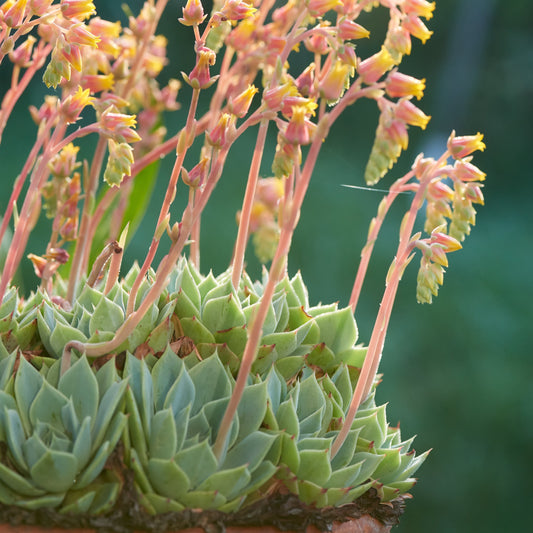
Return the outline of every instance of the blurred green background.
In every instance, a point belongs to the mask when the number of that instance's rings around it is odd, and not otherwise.
[[[479,209],[478,222],[462,251],[452,254],[443,289],[431,307],[415,304],[416,264],[408,268],[397,299],[381,367],[384,379],[378,390],[379,403],[389,402],[388,417],[393,426],[400,420],[404,438],[417,433],[416,450],[434,449],[418,474],[420,479],[397,532],[407,533],[528,531],[528,505],[531,494],[530,478],[533,471],[533,368],[530,344],[533,318],[531,270],[533,217],[531,205],[533,190],[530,162],[533,133],[533,3],[528,0],[440,0],[428,25],[435,33],[424,47],[415,39],[412,55],[403,61],[402,72],[427,79],[426,97],[417,104],[433,118],[423,135],[413,127],[409,150],[379,187],[387,187],[409,167],[416,154],[439,155],[452,128],[460,134],[484,133],[487,149],[474,160],[487,174],[484,191],[487,204]],[[291,274],[300,269],[307,283],[312,303],[337,301],[346,306],[369,222],[382,196],[380,192],[345,189],[341,184],[363,185],[363,173],[377,121],[375,106],[367,102],[355,105],[334,126],[325,144],[305,204],[289,262]],[[254,135],[238,141],[221,183],[204,218],[202,238],[202,269],[219,273],[228,266],[236,232],[235,213],[240,206]],[[375,252],[356,317],[362,342],[368,341],[383,289],[383,280],[393,254],[400,218],[409,198],[402,198],[391,214]],[[20,170],[25,150],[35,135],[26,108],[40,96],[41,89],[37,87],[19,104],[0,150],[2,168],[0,208],[3,213],[12,181]],[[176,24],[180,2],[172,1],[160,31],[169,37],[170,66],[164,75],[175,78],[192,66],[193,56],[187,30]],[[164,162],[148,220],[127,250],[127,259],[141,258],[152,231],[170,162]],[[94,1],[111,18],[123,18],[119,3]],[[42,254],[48,236],[36,234],[29,245],[30,251]],[[166,121],[170,133],[175,133],[182,125],[183,110]],[[370,29],[382,23],[379,11],[360,20]],[[25,286],[35,283],[30,264],[25,267]],[[256,276],[260,269],[249,252],[249,273]],[[369,51],[377,46],[377,41],[362,45]],[[261,173],[268,176],[270,158]],[[274,136],[269,143],[270,154],[275,146]],[[2,87],[9,82],[2,70]],[[187,108],[186,90],[180,99]],[[140,2],[129,2],[135,12]]]

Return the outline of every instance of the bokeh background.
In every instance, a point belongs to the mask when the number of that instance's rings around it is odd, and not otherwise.
[[[416,266],[409,268],[400,289],[382,361],[383,381],[378,390],[378,401],[387,403],[390,424],[400,423],[405,437],[417,434],[416,451],[433,450],[418,474],[420,478],[400,526],[394,529],[400,533],[423,533],[529,531],[533,465],[532,267],[533,193],[531,162],[533,134],[533,3],[527,0],[440,0],[428,25],[435,33],[424,47],[416,40],[411,56],[405,59],[401,71],[427,80],[427,91],[419,106],[433,118],[423,135],[413,128],[409,150],[402,157],[398,165],[379,185],[387,187],[408,168],[417,153],[439,155],[452,128],[460,134],[484,133],[487,149],[475,161],[487,174],[484,191],[487,205],[479,209],[478,222],[462,250],[452,255],[444,286],[432,306],[421,306],[415,302]],[[380,192],[346,189],[341,184],[364,185],[363,174],[377,121],[375,106],[361,102],[336,123],[325,145],[308,194],[289,263],[292,274],[300,269],[309,287],[311,303],[337,301],[346,306],[369,222],[382,196]],[[227,268],[236,232],[235,213],[240,204],[254,136],[239,140],[204,220],[202,239],[202,269],[218,273]],[[377,245],[356,317],[362,341],[368,342],[397,237],[398,224],[409,198],[399,199]],[[19,104],[0,150],[0,212],[4,211],[12,180],[20,170],[26,147],[35,134],[26,107],[40,100],[42,89],[35,86]],[[193,56],[188,31],[177,24],[179,0],[172,0],[160,31],[169,38],[170,65],[164,76],[175,77],[192,66]],[[143,257],[144,244],[150,239],[170,162],[164,163],[147,219],[127,250],[127,261]],[[93,1],[106,17],[125,20],[119,2]],[[378,10],[360,21],[379,36],[384,20]],[[32,252],[43,253],[47,237],[36,233],[29,245]],[[166,119],[169,132],[174,134],[182,125],[183,111]],[[36,282],[29,264],[19,280],[28,288]],[[250,252],[248,270],[254,276],[260,271]],[[2,70],[0,83],[5,90],[8,79]],[[370,51],[379,41],[362,44]],[[141,2],[131,0],[134,13]],[[270,168],[266,164],[261,173],[267,177]],[[181,100],[186,108],[187,94],[184,90]],[[275,146],[275,138],[270,138],[269,151]]]

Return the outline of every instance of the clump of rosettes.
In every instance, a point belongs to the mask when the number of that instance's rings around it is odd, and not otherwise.
[[[141,507],[150,514],[200,508],[232,512],[275,492],[296,494],[302,502],[319,507],[349,503],[373,487],[386,502],[406,492],[416,483],[412,475],[428,454],[417,456],[410,448],[412,440],[402,441],[399,429],[388,426],[384,406],[376,406],[373,392],[363,403],[343,445],[333,457],[331,447],[348,410],[367,349],[357,343],[358,331],[350,308],[339,309],[336,304],[311,306],[301,276],[286,277],[278,284],[264,324],[260,346],[222,454],[217,457],[214,446],[222,415],[233,391],[252,317],[261,303],[267,279],[255,283],[245,274],[234,289],[230,270],[217,277],[204,276],[182,258],[164,291],[123,345],[95,360],[74,352],[71,368],[61,368],[66,343],[76,340],[88,346],[111,339],[124,322],[129,292],[140,271],[135,267],[105,294],[106,279],[80,284],[72,305],[40,291],[21,301],[15,289],[8,290],[0,307],[0,401],[4,408],[0,416],[0,436],[5,436],[7,461],[1,463],[2,479],[9,489],[0,491],[0,503],[32,508],[44,504],[61,512],[97,514],[113,508],[124,478],[105,466],[120,439],[125,461],[135,475],[134,489]],[[152,287],[154,272],[140,286],[141,297]],[[54,294],[62,294],[62,281],[55,280]]]

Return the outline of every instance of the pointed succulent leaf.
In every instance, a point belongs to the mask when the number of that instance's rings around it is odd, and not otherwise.
[[[99,402],[101,401],[104,395],[111,386],[111,385],[119,380],[115,364],[115,360],[116,359],[112,358],[104,364],[96,373],[96,379],[98,384]]]
[[[15,311],[17,304],[18,299],[17,296],[17,292],[15,288],[11,287],[6,292],[0,306],[0,319],[4,318],[11,315]]]
[[[2,413],[4,412],[4,408],[14,410],[18,409],[14,397],[0,389],[0,422],[2,418]],[[0,441],[5,441],[6,437],[4,428],[3,423],[0,423]]]
[[[163,408],[171,407],[175,417],[184,409],[188,407],[192,407],[196,393],[194,384],[188,372],[184,370],[180,373],[178,378],[175,380],[164,398]],[[166,385],[163,381],[164,372],[161,372],[161,378],[158,377],[157,387],[160,383],[162,388],[160,392],[156,392],[156,398],[158,398],[158,403],[163,396],[164,388]],[[161,367],[161,371],[165,368]]]
[[[93,447],[97,448],[101,445],[108,426],[116,410],[124,395],[128,381],[124,380],[125,381],[113,383],[106,392],[100,403],[93,428]]]
[[[153,418],[149,442],[149,447],[150,457],[160,459],[171,459],[177,451],[177,436],[175,423],[172,410],[169,408],[157,412]]]
[[[176,296],[176,304],[175,311],[177,316],[181,319],[187,317],[191,318],[194,316],[200,316],[200,307],[195,305],[191,300],[187,294],[181,289]]]
[[[392,477],[397,473],[401,463],[400,452],[399,448],[386,450],[382,449],[375,450],[384,456],[372,475],[373,478],[383,483]]]
[[[153,392],[154,404],[156,411],[163,409],[164,403],[169,391],[179,377],[184,367],[182,360],[167,346],[165,350],[152,369]]]
[[[28,467],[22,454],[22,447],[26,437],[24,431],[22,422],[17,411],[4,407],[3,418],[3,424],[5,428],[5,432],[8,446],[17,466],[21,471],[26,472]]]
[[[259,465],[278,436],[259,431],[250,434],[240,441],[232,448],[228,452],[221,468],[226,469],[234,468],[243,464],[247,464],[250,472],[253,472]]]
[[[16,506],[33,511],[40,509],[49,508],[54,508],[61,504],[66,494],[62,492],[58,494],[48,494],[38,497],[25,500],[19,499],[16,502]]]
[[[348,307],[343,309],[332,312],[319,315],[315,319],[320,329],[320,338],[330,348],[335,352],[341,352],[350,348],[357,342],[358,332],[351,308]]]
[[[221,493],[212,491],[192,491],[185,494],[181,497],[180,502],[188,508],[213,509],[218,509],[228,501]]]
[[[124,321],[124,313],[121,307],[107,298],[102,297],[96,306],[90,320],[89,327],[90,335],[93,335],[97,331],[116,331],[121,326]]]
[[[205,404],[215,399],[224,398],[228,397],[231,393],[232,386],[229,378],[219,359],[215,356],[202,361],[190,370],[189,375],[195,387],[195,399],[193,405],[192,413],[195,414]]]
[[[68,513],[83,514],[88,512],[93,502],[95,495],[94,491],[87,492],[84,494],[78,494],[82,491],[69,491],[66,498],[61,507],[60,512],[63,513]],[[68,495],[74,493],[74,498],[68,501]]]
[[[143,317],[137,326],[130,334],[126,343],[126,349],[133,353],[137,347],[145,341],[150,333],[154,328],[159,312],[157,305],[153,304]],[[139,299],[140,292],[139,290],[138,297]]]
[[[205,277],[197,284],[197,288],[199,292],[202,303],[203,302],[208,292],[218,286],[218,284],[211,271],[206,277]]]
[[[103,294],[103,293],[93,288],[87,284],[85,284],[82,289],[76,300],[82,307],[87,309],[91,314],[101,300],[106,297]]]
[[[135,448],[130,448],[129,466],[130,466],[134,473],[136,485],[138,485],[139,489],[140,496],[143,494],[153,493],[154,489],[151,484],[149,479],[144,469],[140,459]]]
[[[214,491],[219,492],[224,495],[227,499],[232,499],[238,496],[241,491],[248,485],[251,479],[251,476],[245,464],[231,469],[227,469],[216,472],[207,478],[198,488],[199,491]]]
[[[173,331],[173,328],[171,324],[170,317],[166,317],[157,325],[149,335],[146,341],[149,347],[156,353],[164,351],[171,339]]]
[[[60,392],[45,381],[30,407],[29,416],[30,422],[34,428],[38,421],[47,423],[56,429],[60,431],[64,430],[61,414],[61,410],[68,403],[68,399]]]
[[[330,304],[319,304],[319,305],[307,308],[306,311],[309,315],[313,317],[317,317],[323,314],[330,313],[334,312],[338,310],[338,303],[332,303]]]
[[[188,477],[182,468],[172,459],[152,458],[148,461],[147,470],[150,481],[157,493],[164,496],[175,500],[178,499],[190,489],[191,484]]]
[[[243,326],[246,320],[238,300],[234,293],[207,300],[204,305],[202,311],[202,321],[207,328],[213,332]]]
[[[265,379],[267,386],[268,396],[273,413],[276,415],[278,409],[282,399],[286,396],[287,392],[287,386],[285,380],[281,378],[281,377],[274,367],[272,367]]]
[[[329,449],[324,450],[312,449],[300,450],[300,464],[296,474],[299,479],[310,481],[318,485],[323,486],[331,476],[331,467],[330,462]]]
[[[299,468],[300,462],[299,452],[297,446],[297,440],[295,436],[287,433],[282,433],[280,437],[282,442],[281,452],[280,459],[280,463],[287,465],[292,472],[296,472]]]
[[[0,463],[0,478],[5,485],[11,490],[24,497],[34,497],[43,495],[46,492],[34,486],[32,482],[22,476],[14,470],[11,469],[2,463]]]
[[[71,326],[58,321],[48,340],[51,351],[51,355],[57,358],[61,357],[65,346],[69,342],[73,340],[79,341],[83,343],[87,342],[87,337],[79,330]]]
[[[184,335],[192,339],[195,344],[206,343],[215,343],[215,337],[203,324],[197,317],[194,316],[190,318],[186,317],[180,319],[180,324],[182,328]]]
[[[153,393],[152,378],[149,370],[144,360],[140,360],[129,353],[127,353],[125,366],[123,375],[129,379],[129,385],[134,395],[140,414],[144,430],[145,438],[149,439],[153,407]]]
[[[307,334],[313,322],[307,322],[296,329],[287,332],[275,333],[263,336],[261,340],[261,344],[275,344],[276,350],[281,358],[291,355],[302,342]]]
[[[31,342],[37,331],[37,324],[36,311],[33,312],[33,318],[24,324],[19,324],[17,329],[12,332],[18,346],[22,349],[24,349],[30,346]]]
[[[332,467],[335,470],[340,469],[348,465],[352,460],[356,446],[360,431],[360,429],[351,429],[348,433],[343,443],[331,461]]]
[[[184,471],[191,483],[191,488],[196,488],[206,479],[217,470],[218,462],[207,441],[205,440],[198,444],[182,450],[177,453],[174,459],[177,465]]]
[[[89,512],[92,515],[102,514],[111,510],[117,500],[121,487],[120,479],[119,479],[97,485],[93,484],[89,487],[95,490],[95,496],[91,505]]]
[[[75,438],[72,450],[73,455],[77,458],[80,470],[84,468],[89,460],[91,455],[92,442],[91,435],[91,417],[86,417],[81,424],[79,431]]]
[[[285,430],[288,434],[293,435],[297,438],[299,437],[299,421],[296,409],[292,397],[280,404],[276,416],[280,430]]]
[[[142,496],[148,501],[150,505],[153,510],[153,514],[160,514],[172,512],[180,512],[184,510],[185,506],[169,497],[164,497],[159,495],[155,493],[148,493]],[[145,503],[141,501],[142,504],[146,507]]]
[[[133,394],[132,390],[128,387],[126,391],[125,398],[126,410],[128,414],[128,428],[131,441],[131,445],[138,455],[139,459],[143,466],[146,465],[148,458],[148,453],[147,444],[144,432],[141,418],[138,407]]]
[[[266,381],[258,384],[246,387],[244,391],[238,407],[239,427],[239,432],[238,439],[242,439],[247,435],[259,429],[266,413],[267,405],[267,387]]]
[[[386,426],[385,409],[386,405],[384,405],[372,410],[368,415],[364,412],[359,414],[362,416],[356,416],[356,417],[352,425],[352,429],[361,428],[360,437],[371,442],[373,442],[376,447],[380,447],[385,438],[387,429]]]
[[[22,443],[22,449],[26,463],[30,469],[47,451],[47,447],[44,443],[40,436],[36,432],[27,439]]]
[[[384,457],[384,455],[382,455],[366,452],[356,452],[353,457],[352,464],[361,463],[361,469],[357,478],[354,482],[353,481],[354,486],[364,482],[368,479],[372,477],[374,472]]]
[[[317,507],[323,507],[327,505],[327,491],[321,486],[316,484],[311,481],[307,480],[303,480],[298,482],[298,495],[300,500],[309,505]]]
[[[31,476],[37,487],[53,493],[64,492],[70,489],[74,484],[78,470],[78,463],[76,458],[70,453],[51,450],[47,450],[47,452],[34,464],[30,470]]]
[[[308,364],[314,366],[327,370],[333,367],[337,362],[335,353],[323,342],[315,344],[313,348],[306,358]]]
[[[29,435],[31,432],[31,427],[29,419],[29,410],[32,403],[42,386],[44,379],[34,367],[23,357],[21,357],[14,384],[14,390],[19,412],[25,430]]]
[[[317,436],[321,432],[323,425],[324,420],[325,404],[322,408],[312,413],[312,414],[300,421],[300,437],[309,436]]]
[[[303,368],[305,361],[305,355],[296,355],[294,356],[285,357],[276,361],[275,366],[277,370],[287,381],[294,377]]]
[[[214,335],[216,342],[220,344],[227,345],[232,352],[236,354],[242,355],[248,338],[248,333],[245,326],[237,326],[215,332]]]
[[[324,408],[326,402],[324,394],[313,373],[300,383],[299,395],[297,409],[298,418],[302,420],[316,412]]]
[[[345,487],[351,487],[358,478],[360,474],[362,463],[358,463],[334,470],[328,480],[324,484],[324,488]]]
[[[113,449],[108,440],[98,448],[95,454],[86,466],[80,476],[76,480],[76,488],[82,489],[86,487],[95,480],[102,471]]]
[[[71,398],[79,420],[84,420],[87,416],[94,419],[97,413],[99,396],[98,385],[98,381],[89,365],[86,357],[82,356],[79,360],[68,369],[60,379],[58,387],[59,391],[68,398]]]

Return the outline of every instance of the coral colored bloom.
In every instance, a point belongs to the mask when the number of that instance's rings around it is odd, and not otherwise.
[[[259,90],[253,85],[249,85],[247,89],[238,95],[234,98],[230,99],[229,106],[232,113],[238,117],[243,118],[247,113],[252,102],[254,96]]]
[[[448,150],[454,159],[460,159],[469,155],[473,152],[477,150],[483,151],[485,149],[485,145],[482,141],[483,135],[478,132],[476,135],[455,137],[455,132],[452,132],[447,144]]]
[[[281,107],[283,102],[288,96],[297,95],[298,91],[294,85],[287,83],[265,90],[263,93],[263,99],[266,104],[270,109],[277,110]]]
[[[141,138],[133,128],[136,123],[136,115],[129,115],[115,112],[115,108],[111,106],[102,113],[100,119],[100,124],[104,133],[119,143],[127,143],[140,141]]]
[[[455,162],[454,167],[454,176],[463,182],[481,181],[485,180],[486,174],[477,167],[468,161],[464,159],[460,159]]]
[[[345,40],[353,40],[365,38],[369,38],[370,32],[362,26],[348,19],[343,19],[338,25],[338,30],[337,34],[340,39]]]
[[[207,138],[209,142],[213,145],[217,147],[221,147],[225,145],[228,139],[228,137],[232,131],[234,127],[234,122],[235,118],[231,115],[225,112],[220,118],[216,126],[207,134]]]
[[[61,3],[62,13],[65,18],[74,18],[79,20],[83,20],[95,14],[96,12],[95,6],[93,2],[88,0],[62,0]]]
[[[83,90],[79,85],[76,91],[68,96],[61,104],[61,111],[67,123],[72,123],[78,120],[79,117],[84,108],[88,105],[92,105],[94,98],[90,97],[90,89]]]
[[[232,21],[236,21],[244,19],[249,17],[255,13],[256,9],[250,3],[240,0],[226,0],[226,1],[221,11],[221,13],[224,19]]]
[[[437,230],[439,229],[438,227],[436,231],[435,229],[431,234],[431,244],[437,244],[441,245],[446,252],[456,251],[462,248],[462,246],[458,240],[453,237],[442,232]]]
[[[324,15],[328,11],[333,10],[340,6],[342,6],[342,2],[339,0],[309,0],[307,3],[307,7],[310,12],[313,16],[320,16]]]
[[[13,28],[18,26],[22,24],[26,10],[26,0],[17,0],[13,2],[5,2],[0,8],[0,16],[3,15],[2,19],[6,26]]]
[[[418,16],[428,19],[433,16],[433,12],[435,8],[435,2],[428,2],[425,0],[404,0],[401,9],[406,13],[413,13]]]
[[[180,23],[186,26],[193,26],[198,25],[202,23],[206,17],[203,8],[202,3],[198,0],[188,0],[186,5],[182,9],[183,17],[178,19]]]
[[[210,70],[210,66],[214,65],[216,60],[216,55],[214,51],[206,47],[202,47],[198,52],[195,66],[189,75],[185,77],[186,81],[195,88],[204,89],[209,87],[217,78],[211,79]]]
[[[284,133],[284,137],[288,143],[302,145],[306,145],[310,143],[312,139],[312,134],[316,126],[307,119],[308,111],[306,106],[294,106],[291,119]]]
[[[32,14],[39,16],[44,15],[48,10],[53,1],[54,0],[30,0],[29,4]]]
[[[191,171],[182,175],[183,180],[186,185],[193,188],[197,188],[201,186],[205,181],[209,169],[210,159],[209,157],[203,157],[200,162],[191,169]]]
[[[24,68],[28,66],[31,60],[34,45],[37,39],[30,34],[25,41],[19,46],[11,52],[10,51],[9,57],[12,62],[17,65]]]
[[[394,97],[400,97],[415,96],[418,100],[422,98],[424,94],[425,84],[425,79],[420,80],[411,76],[403,74],[397,71],[394,71],[389,74],[386,80],[386,90],[389,96]]]
[[[114,77],[112,73],[105,75],[84,75],[82,78],[82,82],[83,86],[89,90],[93,94],[98,92],[107,91],[112,89],[114,85]]]
[[[82,46],[89,46],[93,48],[96,48],[100,38],[94,35],[88,28],[85,24],[79,23],[71,26],[67,33],[65,38],[68,43]]]
[[[412,46],[411,40],[411,36],[409,32],[404,28],[399,26],[389,31],[388,40],[388,48],[391,52],[395,52],[404,55],[410,55]]]
[[[428,29],[425,25],[420,18],[415,15],[408,15],[402,22],[402,26],[413,36],[419,39],[424,44],[431,36],[434,33]]]
[[[424,112],[406,99],[401,99],[398,103],[395,109],[395,117],[402,120],[408,124],[419,127],[424,130],[426,127],[431,117],[423,113]]]
[[[394,66],[394,61],[387,49],[383,46],[379,53],[377,53],[366,59],[360,63],[357,70],[364,83],[369,84],[376,82],[380,78],[389,70]]]
[[[339,99],[342,95],[346,87],[346,84],[349,79],[350,67],[339,60],[337,60],[332,68],[330,68],[322,79],[319,84],[319,90],[322,97],[331,102]]]

